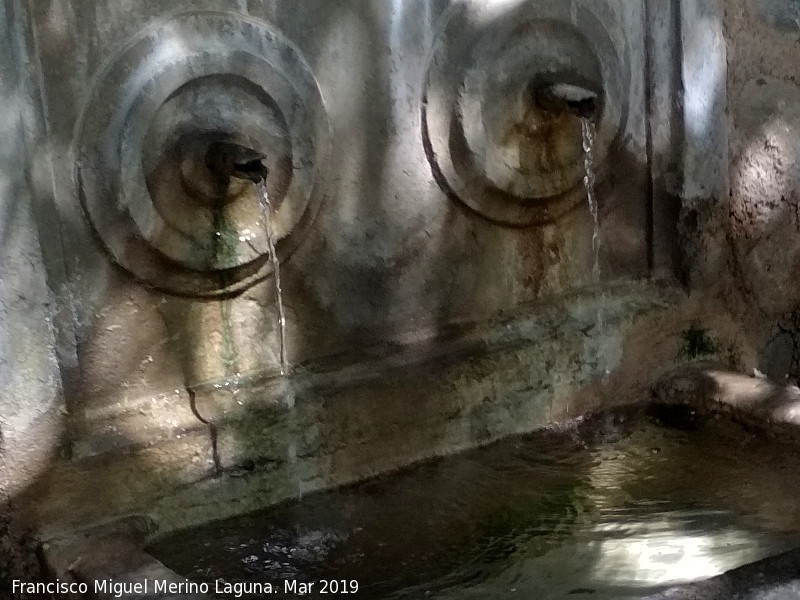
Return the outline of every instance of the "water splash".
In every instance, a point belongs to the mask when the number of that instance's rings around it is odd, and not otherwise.
[[[271,205],[266,187],[263,181],[256,185],[259,199],[259,205],[261,216],[261,223],[265,233],[268,245],[268,249],[273,269],[274,280],[279,318],[280,354],[280,371],[281,375],[285,375],[288,370],[285,349],[285,328],[286,322],[282,297],[279,260],[276,253],[271,223]]]

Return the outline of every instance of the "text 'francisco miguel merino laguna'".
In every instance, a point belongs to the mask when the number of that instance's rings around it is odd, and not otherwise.
[[[12,592],[16,593],[57,595],[62,594],[88,594],[91,587],[94,594],[104,594],[119,598],[132,597],[154,593],[177,594],[206,594],[212,591],[217,594],[238,598],[245,596],[278,593],[304,595],[314,592],[321,594],[341,594],[356,593],[358,589],[358,582],[354,580],[321,580],[313,582],[299,582],[295,580],[284,580],[278,585],[260,582],[240,582],[230,583],[224,580],[216,580],[213,585],[204,582],[200,583],[189,581],[177,582],[165,580],[143,580],[138,582],[118,581],[111,579],[95,580],[93,586],[83,582],[69,582],[58,580],[46,583],[28,583],[17,580],[12,581]]]

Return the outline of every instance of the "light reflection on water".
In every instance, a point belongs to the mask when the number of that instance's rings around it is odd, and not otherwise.
[[[794,499],[800,486],[797,446],[768,442],[727,421],[709,420],[692,432],[664,427],[645,417],[631,419],[618,414],[565,433],[543,432],[407,469],[402,472],[251,515],[174,536],[158,544],[153,552],[174,570],[197,579],[280,583],[281,579],[313,580],[327,578],[359,580],[361,598],[501,599],[516,594],[523,598],[637,598],[656,591],[665,585],[702,579],[800,545],[800,509]]]

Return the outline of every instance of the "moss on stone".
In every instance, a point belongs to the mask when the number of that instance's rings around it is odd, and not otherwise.
[[[709,357],[717,354],[720,350],[719,346],[706,329],[693,325],[681,332],[681,345],[678,352],[678,358],[692,360],[705,357]]]

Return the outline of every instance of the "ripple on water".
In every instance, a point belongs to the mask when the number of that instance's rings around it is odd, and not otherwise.
[[[572,432],[546,432],[505,440],[492,446],[416,466],[343,489],[317,494],[255,514],[177,534],[156,544],[152,552],[177,572],[200,580],[263,581],[333,578],[359,581],[361,597],[376,598],[506,599],[513,590],[522,597],[571,598],[621,598],[641,596],[667,585],[706,578],[800,545],[800,506],[795,500],[800,484],[797,446],[766,441],[727,421],[713,419],[699,423],[692,432],[665,427],[653,419],[643,417],[592,424]]]

